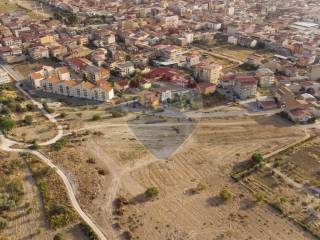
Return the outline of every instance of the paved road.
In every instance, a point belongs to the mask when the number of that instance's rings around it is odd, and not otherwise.
[[[10,152],[25,152],[30,153],[35,155],[44,161],[50,167],[55,169],[57,173],[61,178],[65,186],[70,200],[72,205],[78,213],[85,223],[87,223],[96,234],[100,240],[107,240],[106,236],[103,233],[99,228],[81,208],[75,196],[75,194],[71,184],[69,180],[60,168],[54,164],[51,160],[41,153],[37,151],[26,149],[12,149],[11,146],[17,144],[22,144],[18,142],[7,139],[3,134],[0,134],[0,149]],[[31,100],[33,104],[37,106],[46,118],[57,125],[58,133],[55,137],[45,142],[38,144],[42,146],[49,145],[54,143],[63,137],[64,132],[62,126],[60,126],[54,116],[47,112],[43,107],[43,105],[32,98],[29,93],[22,89],[20,85],[20,81],[24,80],[21,74],[12,69],[9,65],[0,63],[0,65],[16,82],[16,86],[23,95]]]

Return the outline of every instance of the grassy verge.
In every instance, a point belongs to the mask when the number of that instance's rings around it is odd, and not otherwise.
[[[25,193],[24,189],[23,180],[23,162],[17,159],[13,159],[8,156],[0,156],[0,215],[0,237],[1,235],[1,231],[8,227],[10,219],[9,212],[18,208],[21,204],[22,199]]]
[[[42,162],[37,158],[30,154],[22,154],[23,158],[25,159],[28,166],[35,179],[37,185],[41,194],[45,212],[46,217],[49,224],[50,228],[55,229],[60,228],[75,222],[78,218],[76,213],[70,204],[64,185],[59,177],[56,173],[54,169],[49,167]]]
[[[19,10],[19,8],[16,4],[12,3],[4,2],[1,1],[0,6],[0,13],[2,13],[13,12]]]

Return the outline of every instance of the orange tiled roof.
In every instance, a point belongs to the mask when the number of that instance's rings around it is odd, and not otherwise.
[[[44,77],[40,74],[42,73],[37,72],[33,72],[32,74],[31,72],[31,78],[35,80],[37,79],[41,79]]]
[[[54,83],[58,83],[61,82],[58,78],[50,76],[50,77],[47,78],[48,82]]]

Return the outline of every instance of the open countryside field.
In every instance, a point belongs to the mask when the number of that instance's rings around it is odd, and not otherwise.
[[[146,149],[126,122],[136,119],[131,115],[121,118],[113,118],[102,115],[101,119],[93,121],[85,111],[81,115],[68,112],[65,121],[73,126],[70,130],[71,135],[66,137],[66,145],[58,150],[50,148],[42,150],[68,173],[74,185],[81,204],[101,227],[113,240],[128,235],[141,239],[286,239],[310,239],[310,235],[306,234],[303,230],[279,216],[277,212],[266,205],[256,204],[251,193],[240,184],[231,181],[230,175],[235,167],[245,161],[256,151],[267,153],[302,138],[305,133],[298,128],[277,117],[271,117],[223,119],[203,119],[197,124],[193,133],[179,149],[167,160],[161,160],[152,155],[152,149]],[[167,130],[166,136],[157,130],[152,131],[148,126],[148,137],[154,136],[154,141],[151,147],[162,147],[155,144],[157,139],[164,139],[170,145],[172,138],[169,134],[179,134],[175,129]],[[154,185],[159,191],[159,195],[154,201],[144,201],[144,190]],[[231,202],[222,203],[219,199],[219,191],[227,186],[234,196]],[[120,211],[113,204],[117,197],[124,197],[129,203]],[[199,182],[206,187],[199,193],[193,193]],[[72,124],[75,120],[79,124]]]
[[[320,233],[319,229],[320,225],[320,202],[319,198],[320,188],[320,180],[319,171],[320,167],[319,156],[319,150],[318,145],[320,140],[318,134],[302,144],[293,147],[282,153],[276,155],[268,160],[270,167],[265,167],[240,180],[254,193],[258,193],[264,195],[268,203],[283,215],[293,220],[303,227],[319,237]]]

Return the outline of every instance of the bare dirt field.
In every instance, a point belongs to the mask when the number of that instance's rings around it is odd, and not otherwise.
[[[18,141],[30,142],[34,140],[35,140],[39,142],[43,142],[48,140],[52,138],[57,134],[57,130],[56,125],[52,123],[39,112],[34,112],[32,113],[22,114],[32,116],[33,120],[32,124],[30,125],[24,125],[18,126],[12,130],[7,134],[9,138]],[[22,117],[18,117],[22,120],[24,118]]]
[[[226,127],[218,126],[208,126],[207,122],[200,122],[195,132],[182,149],[168,161],[157,162],[131,172],[131,177],[144,189],[155,185],[160,191],[158,199],[150,202],[139,202],[136,198],[143,192],[133,192],[131,188],[123,189],[123,195],[134,202],[124,209],[124,215],[120,217],[120,224],[125,229],[141,239],[193,239],[221,239],[221,235],[228,239],[289,239],[308,239],[303,233],[287,221],[281,219],[273,212],[264,206],[255,206],[247,191],[238,184],[230,182],[229,175],[233,166],[241,161],[246,159],[255,151],[264,151],[268,152],[301,136],[299,132],[288,126],[281,129],[272,125],[270,119],[264,119],[257,123],[249,124],[250,121],[242,120],[242,124],[230,125],[225,121]],[[219,193],[227,184],[235,196],[231,202],[223,205],[219,200]],[[207,186],[205,190],[199,194],[190,194],[199,182]],[[279,119],[278,124],[284,124]]]
[[[68,137],[68,143],[60,150],[45,149],[46,154],[59,164],[72,180],[81,204],[100,226],[110,239],[133,236],[137,239],[311,239],[309,235],[289,221],[280,217],[278,213],[266,205],[256,203],[251,193],[239,183],[231,182],[230,174],[235,166],[248,159],[253,152],[268,153],[304,136],[304,132],[299,128],[291,125],[277,117],[218,119],[203,119],[197,125],[191,137],[167,160],[159,160],[145,147],[128,126],[127,119],[135,119],[132,115],[125,118],[106,118],[96,121],[82,121],[70,131],[75,133]],[[161,139],[169,144],[173,138],[158,129],[153,131],[148,122],[148,137],[155,143],[157,139]],[[145,202],[144,191],[153,185],[159,190],[159,196],[154,200]],[[220,202],[219,193],[226,185],[234,195],[229,203]],[[115,207],[112,211],[114,200],[121,195],[130,202],[119,213]],[[193,191],[200,182],[206,188],[198,194]],[[170,134],[180,134],[176,130],[171,128]],[[99,174],[99,169],[104,169],[104,175]]]

